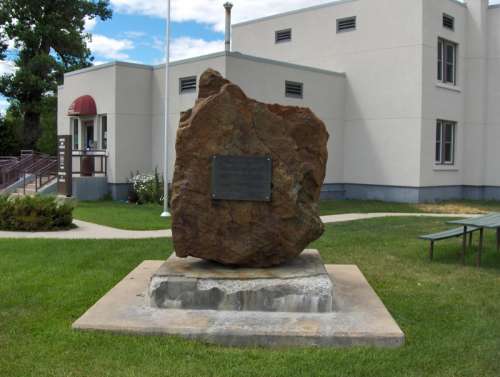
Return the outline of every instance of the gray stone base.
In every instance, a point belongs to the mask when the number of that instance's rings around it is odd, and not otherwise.
[[[299,312],[314,313],[331,312],[333,303],[333,285],[317,250],[306,250],[298,257],[278,267],[257,269],[241,268],[232,268],[195,258],[178,258],[173,254],[152,277],[148,292],[149,304],[154,307],[166,309],[184,309],[244,311]]]
[[[353,200],[375,200],[389,202],[414,203],[436,202],[454,200],[500,200],[500,187],[490,186],[468,186],[464,185],[446,186],[412,187],[362,184],[325,184],[322,189],[321,196],[322,199]]]
[[[73,191],[73,197],[79,200],[84,201],[94,201],[101,200],[107,196],[109,192],[107,177],[73,177],[72,185]]]
[[[74,329],[85,331],[100,331],[144,335],[174,335],[210,343],[234,346],[290,347],[299,346],[343,347],[356,346],[397,347],[404,345],[404,335],[398,326],[356,266],[327,265],[326,268],[335,287],[335,311],[331,313],[305,313],[259,312],[163,309],[152,308],[144,303],[150,279],[155,272],[160,268],[164,261],[145,261],[126,277],[73,324]]]

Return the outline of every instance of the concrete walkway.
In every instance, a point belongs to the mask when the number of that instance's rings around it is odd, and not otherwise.
[[[78,227],[67,231],[45,232],[10,232],[0,231],[0,239],[99,239],[143,239],[172,238],[171,230],[141,231],[137,231],[123,230],[95,224],[78,220],[74,220],[74,224]],[[345,222],[387,217],[439,217],[458,218],[473,217],[479,215],[455,214],[405,213],[367,213],[365,214],[346,214],[323,216],[321,218],[325,224]]]

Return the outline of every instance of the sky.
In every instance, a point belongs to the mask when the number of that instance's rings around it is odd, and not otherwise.
[[[110,0],[113,11],[113,19],[103,22],[95,19],[86,21],[86,31],[92,35],[89,45],[95,59],[95,65],[117,60],[154,65],[164,62],[165,18],[167,0]],[[225,0],[171,0],[172,10],[171,60],[173,61],[224,50],[224,10],[222,5]],[[332,0],[233,0],[233,23],[234,23],[310,6],[332,2]],[[14,65],[10,60],[0,61],[0,75],[14,72]],[[8,105],[6,99],[0,96],[0,112],[4,112]],[[9,57],[15,56],[15,51],[10,50]],[[500,3],[500,0],[495,0],[490,3]]]

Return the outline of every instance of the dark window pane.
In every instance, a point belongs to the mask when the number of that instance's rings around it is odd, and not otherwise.
[[[452,124],[447,124],[445,130],[445,141],[451,143],[453,140],[453,131],[454,125]]]
[[[444,146],[444,156],[445,162],[452,162],[452,144],[450,143],[445,143]]]
[[[447,63],[454,64],[455,58],[455,46],[451,44],[447,44],[446,47],[446,61]]]
[[[442,143],[438,142],[436,143],[435,160],[435,161],[439,163],[441,162],[441,144]]]
[[[449,83],[454,83],[454,66],[450,64],[447,63],[445,69],[445,81]]]

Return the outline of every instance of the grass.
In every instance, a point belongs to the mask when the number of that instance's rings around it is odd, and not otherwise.
[[[170,228],[170,220],[159,217],[163,211],[163,206],[155,204],[137,205],[114,201],[98,201],[96,202],[78,202],[73,214],[75,219],[126,230],[160,230]]]
[[[77,219],[98,224],[126,230],[159,230],[169,228],[172,223],[159,217],[163,210],[161,205],[150,204],[146,205],[137,205],[111,201],[100,201],[96,202],[78,202],[73,215]],[[460,213],[466,214],[477,213],[483,213],[495,211],[500,212],[500,202],[490,201],[469,201],[447,202],[432,204],[415,204],[391,203],[376,201],[367,201],[348,200],[344,201],[322,201],[320,205],[321,215],[326,215],[350,213],[395,212]]]
[[[402,348],[394,350],[365,348],[343,349],[237,349],[206,345],[173,337],[145,337],[75,332],[70,329],[71,324],[104,294],[144,259],[165,259],[173,248],[169,240],[101,241],[0,240],[0,376],[18,377],[41,376],[215,376],[261,377],[330,376],[398,376],[479,377],[500,376],[500,254],[494,251],[494,232],[487,232],[484,268],[475,269],[473,253],[469,253],[466,268],[460,265],[456,254],[460,249],[460,240],[443,241],[436,246],[435,263],[427,260],[427,243],[416,239],[417,235],[447,229],[444,219],[412,218],[389,218],[328,225],[325,235],[311,246],[320,250],[326,263],[358,264],[406,334],[408,343]]]
[[[343,200],[345,201],[321,201],[320,208],[321,215],[328,215],[350,213],[396,212],[403,213],[423,213],[464,214],[479,214],[491,212],[500,212],[500,201],[452,201],[433,203],[409,204],[411,203],[392,203],[377,201]]]

